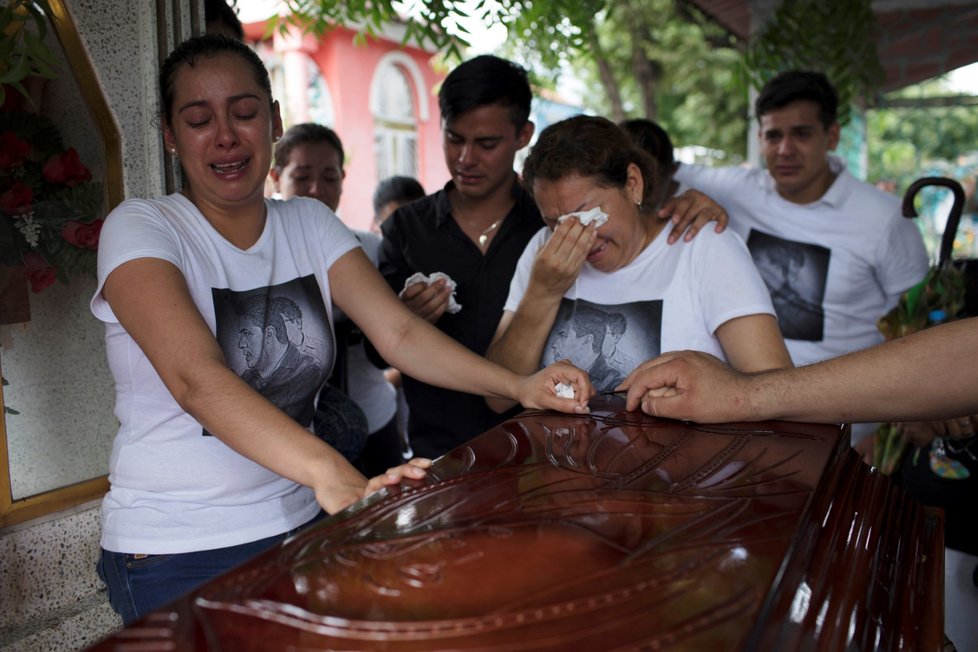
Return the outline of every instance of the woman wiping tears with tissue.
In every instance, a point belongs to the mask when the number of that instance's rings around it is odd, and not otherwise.
[[[529,243],[518,264],[502,318],[486,357],[524,374],[563,358],[588,371],[597,392],[612,392],[641,363],[668,351],[690,349],[712,353],[740,371],[757,371],[793,365],[779,331],[770,296],[743,241],[735,233],[705,230],[691,242],[669,246],[667,224],[649,200],[654,194],[655,162],[612,122],[600,117],[576,116],[544,129],[524,164],[523,178],[547,225]],[[489,399],[491,407],[501,411],[512,403]]]

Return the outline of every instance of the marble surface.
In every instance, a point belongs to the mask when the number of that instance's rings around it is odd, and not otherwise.
[[[499,650],[807,650],[936,649],[941,640],[942,522],[860,462],[840,427],[775,423],[698,426],[624,412],[621,398],[598,398],[589,417],[526,412],[439,459],[426,479],[371,497],[159,611],[93,649],[116,651],[137,643],[141,650]]]
[[[100,516],[98,505],[90,503],[60,517],[7,529],[0,533],[0,615],[0,650],[7,652],[22,651],[71,652],[82,649],[121,627],[121,620],[109,607],[104,586],[94,570],[99,550]]]

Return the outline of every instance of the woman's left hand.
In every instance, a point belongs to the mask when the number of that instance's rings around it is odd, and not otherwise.
[[[576,367],[567,360],[562,360],[552,364],[538,372],[521,380],[517,388],[517,399],[523,407],[537,409],[553,409],[561,412],[583,414],[589,413],[588,401],[596,393],[586,372]],[[558,396],[556,388],[557,384],[566,384],[573,388],[575,398],[565,398]]]
[[[413,479],[418,480],[422,479],[426,476],[427,470],[432,464],[431,460],[424,458],[413,458],[408,462],[389,469],[383,474],[374,477],[369,480],[363,493],[363,498],[387,486],[399,484],[402,479]]]

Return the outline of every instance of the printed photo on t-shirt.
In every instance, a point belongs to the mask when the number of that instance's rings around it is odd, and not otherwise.
[[[771,294],[772,301],[783,337],[787,339],[810,341],[822,341],[824,332],[824,310],[822,305],[825,293],[831,250],[818,245],[787,240],[752,229],[747,240],[747,244],[754,262]]]
[[[304,427],[308,427],[312,420],[315,408],[314,398],[326,379],[334,361],[335,348],[328,316],[316,278],[312,275],[281,284],[247,291],[212,289],[216,320],[216,335],[229,367],[257,391]]]
[[[568,359],[576,366],[588,372],[595,390],[599,392],[611,392],[642,362],[659,355],[661,347],[662,300],[641,301],[627,304],[605,305],[563,298],[542,355],[542,367],[559,360]]]

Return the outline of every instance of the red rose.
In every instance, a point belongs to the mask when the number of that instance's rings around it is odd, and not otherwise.
[[[0,196],[0,210],[9,215],[18,215],[30,212],[33,196],[31,188],[27,185],[19,181],[14,181],[8,190]]]
[[[49,265],[42,256],[33,252],[29,252],[23,258],[24,265],[27,269],[32,292],[39,293],[54,283],[56,279],[56,274],[54,268]]]
[[[78,152],[74,148],[70,148],[61,155],[52,156],[43,166],[42,175],[48,182],[60,183],[72,187],[81,182],[85,182],[91,180],[91,173],[81,162]]]
[[[103,223],[103,219],[97,219],[89,223],[85,223],[76,221],[67,221],[63,227],[61,233],[61,237],[74,246],[87,249],[97,249],[98,245],[101,228]]]
[[[13,132],[8,131],[0,133],[0,168],[5,169],[22,165],[25,160],[30,153],[32,147],[29,143],[19,139]]]

